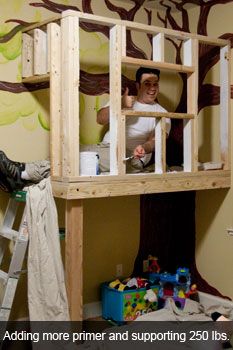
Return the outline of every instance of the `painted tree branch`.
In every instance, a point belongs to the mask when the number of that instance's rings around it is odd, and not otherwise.
[[[88,95],[95,96],[100,95],[105,93],[109,93],[109,73],[98,74],[94,74],[88,73],[82,70],[80,72],[80,92]],[[49,82],[34,83],[32,84],[15,83],[0,81],[0,90],[15,93],[20,93],[29,91],[31,92],[43,89],[49,88]],[[130,94],[136,95],[136,91],[135,82],[131,80],[124,76],[122,76],[122,92],[124,91],[126,86],[129,88]]]
[[[4,43],[8,42],[10,40],[19,32],[26,26],[22,24],[20,24],[15,27],[9,32],[1,37],[0,38],[0,42],[1,44]],[[5,22],[9,22],[11,21],[7,21]]]

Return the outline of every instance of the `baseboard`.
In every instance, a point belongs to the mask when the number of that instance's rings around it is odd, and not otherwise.
[[[100,317],[102,314],[102,306],[100,301],[96,302],[94,302],[86,304],[84,304],[83,309],[83,316],[84,320],[92,318]]]

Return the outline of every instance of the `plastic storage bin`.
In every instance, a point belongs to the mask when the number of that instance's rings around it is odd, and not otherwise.
[[[118,322],[131,321],[135,319],[139,316],[146,313],[157,310],[158,306],[158,302],[150,302],[145,300],[144,297],[146,293],[146,288],[136,289],[123,291],[119,291],[108,286],[108,283],[104,283],[102,286],[102,317],[105,319],[109,319]],[[156,285],[151,288],[157,295],[160,287]]]

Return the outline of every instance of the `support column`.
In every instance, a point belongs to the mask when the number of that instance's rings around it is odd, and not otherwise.
[[[67,200],[66,203],[65,222],[66,220],[66,240],[65,263],[65,268],[66,284],[70,315],[71,321],[81,321],[83,318],[83,200]]]

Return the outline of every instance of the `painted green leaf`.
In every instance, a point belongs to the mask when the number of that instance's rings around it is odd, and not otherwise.
[[[12,39],[5,43],[0,44],[0,51],[3,56],[8,60],[13,60],[18,57],[21,53],[21,33],[17,33]]]
[[[47,130],[48,132],[50,129],[50,127],[48,118],[43,113],[39,112],[38,114],[38,118],[39,122],[43,129]]]

